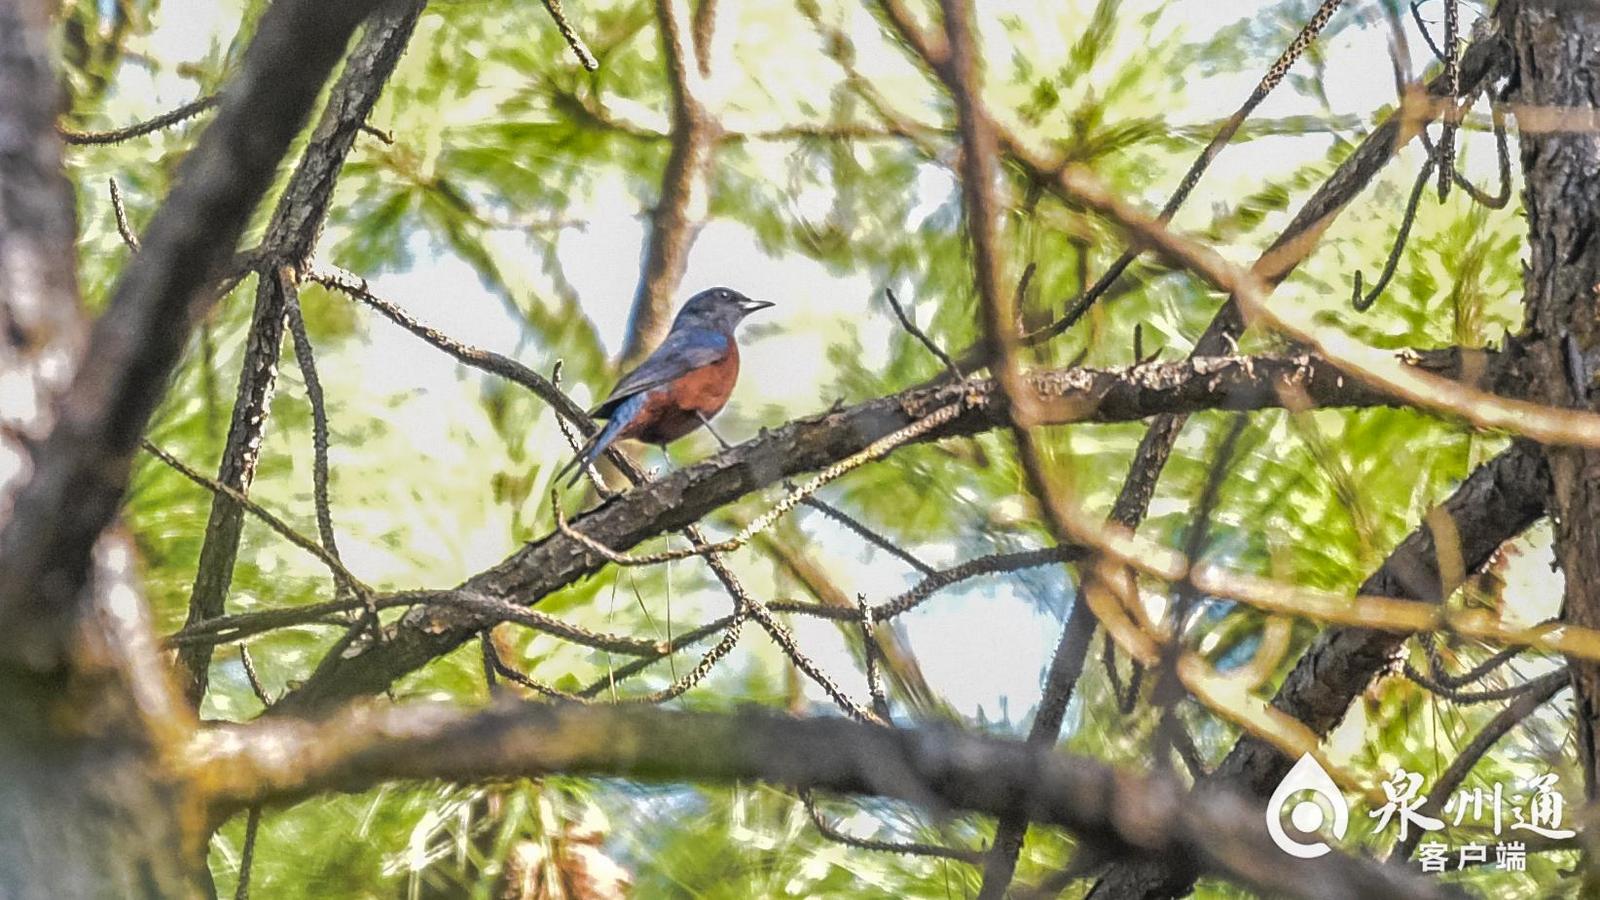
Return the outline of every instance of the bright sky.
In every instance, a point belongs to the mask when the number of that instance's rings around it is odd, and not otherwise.
[[[745,344],[743,384],[733,400],[734,421],[742,426],[759,406],[751,402],[751,385],[762,384],[762,401],[796,415],[828,406],[826,348],[831,324],[841,317],[856,322],[869,365],[886,354],[892,326],[864,275],[839,276],[803,257],[768,258],[742,226],[713,221],[696,242],[680,295],[722,283],[778,304],[761,315],[762,336]],[[965,591],[950,591],[902,621],[931,683],[961,712],[997,715],[1003,704],[1018,719],[1036,703],[1044,670],[1061,622],[1004,582],[978,582]],[[586,207],[564,210],[565,217],[589,222],[588,227],[564,232],[559,259],[599,332],[613,352],[621,342],[638,272],[643,226],[633,200],[618,186]],[[423,320],[463,340],[513,355],[521,349],[521,328],[460,260],[422,254],[411,271],[378,279],[377,288]],[[350,359],[358,388],[395,392],[394,422],[423,430],[475,396],[474,384],[462,382],[452,362],[396,329],[380,324],[369,328],[371,343]],[[1366,78],[1332,78],[1327,86],[1333,113],[1367,115],[1393,101],[1387,31],[1379,22],[1341,32],[1325,47],[1330,71],[1367,73]],[[234,4],[203,0],[166,0],[148,50],[154,58],[171,61],[198,57],[238,21]],[[1266,172],[1287,169],[1326,146],[1320,138],[1266,141],[1222,153],[1195,202],[1202,207],[1232,185],[1259,185]],[[823,525],[816,542],[839,584],[880,601],[912,583],[898,563],[861,550],[858,541]],[[1184,121],[1200,121],[1227,116],[1248,94],[1260,73],[1218,78],[1185,100]],[[193,84],[165,70],[154,74],[134,65],[119,90],[154,112],[192,98]],[[1197,37],[1276,4],[1259,0],[1226,3],[1177,0],[1169,12]],[[512,549],[509,533],[493,524],[461,540],[456,572],[439,572],[440,584],[497,561]],[[843,675],[856,671],[833,626],[804,619],[794,624],[804,644],[826,670]],[[1260,108],[1261,117],[1323,112],[1316,104],[1284,87]],[[930,167],[919,182],[924,209],[943,203],[955,186],[946,173]],[[346,547],[347,560],[357,571],[380,572],[389,564],[385,549]],[[984,0],[983,12],[1036,8],[1019,0]],[[931,549],[935,563],[954,563],[953,554]],[[1426,49],[1413,39],[1414,65],[1421,66]],[[1338,15],[1369,15],[1365,5]]]

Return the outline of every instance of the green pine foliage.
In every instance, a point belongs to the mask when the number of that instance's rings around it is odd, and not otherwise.
[[[539,3],[439,1],[431,5],[371,122],[394,142],[363,133],[340,180],[317,258],[387,284],[432,270],[429,315],[492,322],[496,348],[594,398],[610,384],[620,334],[604,332],[590,313],[632,299],[583,293],[568,274],[574,236],[646,220],[669,152],[668,93],[652,6],[635,0],[567,5],[601,66],[594,74],[578,67]],[[733,4],[722,23],[732,86],[719,103],[727,136],[711,172],[710,228],[746,235],[764,259],[810,261],[861,295],[820,299],[809,320],[824,381],[811,401],[748,402],[724,418],[736,439],[829,406],[888,394],[940,375],[942,365],[895,325],[881,291],[893,287],[931,337],[958,356],[979,339],[947,101],[854,3],[826,0],[815,5]],[[404,784],[267,811],[254,850],[253,889],[265,897],[495,896],[514,848],[550,862],[577,823],[599,820],[603,853],[630,872],[637,897],[965,897],[977,892],[978,870],[962,863],[858,850],[823,839],[794,796],[759,784],[710,789],[547,778],[474,787]],[[350,299],[308,285],[301,292],[332,419],[332,509],[346,563],[377,588],[448,587],[551,530],[550,477],[569,454],[551,411],[524,390],[446,361]],[[1180,2],[1009,3],[985,21],[991,105],[1143,206],[1157,209],[1201,147],[1315,7],[1285,0],[1209,33],[1186,24]],[[1352,591],[1427,509],[1501,443],[1414,411],[1255,413],[1222,484],[1208,554],[1239,569],[1329,590]],[[1381,267],[1422,155],[1413,147],[1337,221],[1274,302],[1308,305],[1325,325],[1380,347],[1500,346],[1519,322],[1521,213],[1426,195],[1391,285],[1369,313],[1350,310],[1352,275]],[[1249,261],[1387,110],[1333,115],[1328,44],[1383,40],[1381,24],[1343,13],[1281,91],[1296,98],[1250,119],[1176,223]],[[827,489],[826,498],[926,558],[950,562],[1049,541],[1004,432],[906,448]],[[113,128],[216,90],[236,65],[262,2],[217,2],[218,36],[160,56],[154,38],[193,3],[77,0],[62,5],[72,130]],[[1134,332],[1166,361],[1186,355],[1222,299],[1189,276],[1147,257],[1076,328],[1034,353],[1038,366],[1131,364]],[[136,231],[159,204],[208,114],[128,143],[76,148],[68,155],[83,224],[79,274],[89,303],[99,309],[129,256],[114,226],[106,184],[116,178]],[[1015,206],[1002,224],[1014,271],[1036,267],[1020,305],[1029,328],[1048,323],[1124,249],[1113,227],[1028,187],[1020,171],[1006,169]],[[656,568],[609,568],[540,602],[539,610],[600,631],[664,639],[728,611],[728,600],[700,565],[687,561]],[[255,290],[246,280],[203,323],[149,437],[196,468],[213,472],[224,443]],[[146,589],[162,633],[182,627],[211,497],[148,457],[137,469],[125,519],[141,551]],[[1360,734],[1337,744],[1354,766],[1438,772],[1493,711],[1451,706],[1397,677],[1380,681],[1360,704]],[[254,498],[313,535],[311,413],[291,349],[284,348]],[[1269,694],[1317,628],[1210,602],[1191,645],[1223,672],[1259,666],[1257,693]],[[247,613],[329,600],[333,589],[319,564],[248,518],[227,610]],[[1122,716],[1097,644],[1062,737],[1064,749],[1144,769],[1156,722],[1148,706]],[[1049,429],[1048,462],[1092,514],[1108,511],[1143,428],[1121,425]],[[737,652],[678,704],[696,708],[809,705],[782,657],[752,625]],[[1161,481],[1144,534],[1180,546],[1230,414],[1195,415]],[[984,846],[993,822],[822,797],[824,815],[860,837]],[[544,685],[579,691],[629,660],[504,628],[505,661]],[[1576,785],[1562,731],[1541,715],[1501,744],[1468,783],[1513,782],[1551,768]],[[271,695],[305,680],[344,625],[332,622],[275,631],[248,643]],[[394,696],[487,699],[475,643],[401,680]],[[261,713],[235,647],[218,650],[203,716],[241,721]],[[1071,837],[1045,829],[1029,838],[1018,881],[1039,882],[1072,855]],[[1238,736],[1235,727],[1188,703],[1179,709],[1205,762],[1215,764]],[[1533,854],[1526,877],[1477,872],[1462,879],[1522,896],[1560,876],[1562,854]],[[757,552],[742,551],[736,565],[758,597],[809,597]],[[919,138],[901,138],[852,87],[840,60],[859,67]],[[243,819],[220,831],[210,861],[225,894],[238,876]],[[1071,593],[1058,568],[1017,579],[1025,592],[1059,615]],[[690,668],[702,647],[653,667],[626,689],[661,688]],[[967,724],[1000,733],[1025,734],[1032,710],[1013,708],[999,722],[979,712]],[[818,34],[806,11],[860,41],[852,58]],[[980,578],[932,602],[983,603],[994,585]],[[1493,159],[1493,139],[1469,128],[1465,159]],[[672,449],[677,464],[711,452],[704,435]],[[615,269],[636,271],[637,244],[610,249]],[[1507,600],[1489,584],[1457,601],[1495,606]],[[152,96],[153,77],[188,86],[187,97]],[[752,354],[784,337],[752,321]],[[1249,332],[1243,351],[1282,349],[1273,336]],[[1467,644],[1448,651],[1465,668],[1488,652]],[[749,519],[771,501],[756,495],[732,510]],[[1200,896],[1242,896],[1236,889],[1203,881]],[[829,553],[863,556],[843,531]],[[858,672],[833,673],[864,696]]]

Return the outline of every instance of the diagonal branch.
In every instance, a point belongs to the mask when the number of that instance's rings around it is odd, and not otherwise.
[[[60,128],[61,138],[69,145],[89,145],[117,143],[153,133],[180,123],[216,106],[220,98],[215,94],[202,97],[145,121],[119,129],[97,132],[78,132]]]
[[[964,403],[960,416],[919,438],[919,442],[972,434],[1010,425],[1010,413],[991,380],[972,380],[966,383],[918,388],[790,423],[707,460],[612,498],[572,521],[571,525],[607,547],[623,551],[644,540],[693,523],[715,509],[796,474],[826,468],[934,411],[956,402]],[[1154,363],[1123,370],[1072,369],[1031,374],[1026,379],[1043,424],[1130,421],[1165,412],[1220,408],[1246,409],[1275,408],[1282,403],[1275,386],[1291,382],[1322,406],[1365,406],[1389,401],[1308,356],[1188,360],[1180,363]],[[388,628],[381,645],[359,645],[333,660],[275,708],[285,711],[308,711],[349,697],[384,690],[393,680],[452,649],[499,619],[456,608],[416,607]],[[469,579],[463,587],[475,592],[528,605],[606,564],[602,556],[557,531],[528,545],[498,565]],[[1473,379],[1498,370],[1498,365],[1483,366],[1484,355],[1443,351],[1422,355],[1416,363],[1443,374],[1466,373]]]

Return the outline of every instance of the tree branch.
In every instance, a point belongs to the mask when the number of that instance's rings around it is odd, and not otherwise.
[[[720,128],[704,104],[700,87],[707,82],[701,68],[709,66],[709,59],[696,60],[695,44],[702,35],[709,46],[712,20],[708,17],[691,37],[691,22],[682,0],[654,0],[666,60],[671,99],[672,141],[656,205],[651,210],[641,275],[631,309],[628,334],[621,356],[623,366],[636,363],[660,343],[673,320],[673,300],[687,267],[688,255],[703,222],[708,202],[710,170]]]
[[[643,540],[692,523],[719,507],[799,473],[826,468],[933,411],[957,401],[966,404],[954,421],[919,438],[925,441],[979,433],[1010,424],[1010,415],[991,380],[972,380],[965,383],[918,388],[790,423],[707,460],[612,498],[571,521],[572,526],[611,549],[626,550]],[[1072,369],[1032,374],[1027,380],[1044,424],[1130,421],[1165,412],[1219,408],[1242,409],[1276,408],[1282,403],[1275,386],[1288,381],[1322,406],[1366,406],[1390,401],[1307,356],[1187,360],[1114,370]],[[499,619],[464,610],[439,607],[416,607],[387,629],[382,644],[357,643],[274,708],[285,711],[307,711],[358,695],[383,690],[396,678],[449,651]],[[601,568],[606,559],[557,531],[533,543],[461,586],[473,592],[530,605],[549,593]],[[1500,364],[1476,352],[1438,351],[1420,355],[1417,364],[1443,374],[1466,373],[1472,378],[1493,377]]]
[[[89,145],[117,143],[156,132],[189,119],[215,106],[219,100],[219,95],[214,94],[202,97],[148,120],[119,129],[97,132],[77,132],[60,128],[60,133],[65,143],[72,145]]]
[[[224,275],[249,216],[273,180],[278,162],[299,130],[350,34],[375,4],[361,0],[331,5],[311,0],[281,0],[265,11],[238,75],[226,91],[216,117],[182,164],[173,193],[149,224],[141,252],[130,261],[103,316],[94,326],[84,361],[58,406],[60,417],[35,457],[37,464],[27,485],[18,493],[0,541],[0,657],[27,656],[29,666],[48,666],[59,658],[68,623],[75,617],[75,598],[86,577],[89,549],[112,519],[122,499],[140,437],[180,357],[192,324],[210,301],[208,287]]]
[[[831,719],[792,719],[756,711],[730,715],[678,712],[645,708],[507,703],[470,713],[439,704],[364,706],[319,723],[282,720],[211,729],[196,737],[189,759],[210,791],[210,812],[217,817],[257,803],[285,803],[324,790],[359,790],[394,779],[435,778],[462,781],[568,773],[661,781],[762,779],[801,788],[897,798],[941,810],[958,809],[994,814],[1019,812],[1032,819],[1066,827],[1105,853],[1159,856],[1229,877],[1279,897],[1444,897],[1448,889],[1423,876],[1336,854],[1285,868],[1263,831],[1261,810],[1221,791],[1187,794],[1171,781],[1122,774],[1097,761],[1057,754],[1046,748],[943,730],[900,730]]]
[[[1525,691],[1513,699],[1481,728],[1467,745],[1461,749],[1444,773],[1434,780],[1433,786],[1426,799],[1416,810],[1420,815],[1439,816],[1448,801],[1487,752],[1503,737],[1541,706],[1570,684],[1570,674],[1564,669],[1557,669],[1524,683]],[[1425,832],[1417,828],[1398,841],[1388,857],[1393,861],[1407,861]]]
[[[354,48],[302,157],[278,201],[255,262],[259,276],[254,311],[226,444],[216,481],[245,496],[252,486],[268,419],[288,306],[298,303],[294,274],[310,256],[324,223],[337,179],[361,128],[403,52],[425,4],[424,0],[396,0],[375,17]],[[191,624],[221,615],[231,583],[243,521],[243,508],[229,496],[219,493],[212,502],[186,620]],[[210,645],[194,645],[179,651],[189,700],[197,705],[207,689]]]
[[[1464,574],[1481,569],[1504,542],[1516,536],[1542,516],[1550,476],[1539,451],[1520,442],[1471,474],[1436,511],[1451,521]],[[1392,660],[1406,635],[1345,626],[1325,629],[1296,663],[1273,699],[1273,706],[1305,723],[1315,734],[1326,735],[1342,720],[1353,701]],[[1456,587],[1441,575],[1432,515],[1393,550],[1381,567],[1361,585],[1360,593],[1439,603]],[[1266,742],[1252,736],[1243,736],[1207,781],[1266,797],[1287,773],[1292,761]],[[1191,879],[1155,864],[1113,866],[1090,897],[1169,897],[1185,893]]]

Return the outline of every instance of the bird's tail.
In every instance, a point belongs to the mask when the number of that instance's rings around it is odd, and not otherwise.
[[[589,465],[604,451],[605,447],[601,442],[610,428],[609,422],[607,427],[590,436],[584,444],[580,446],[575,455],[570,459],[556,472],[553,480],[557,482],[567,479],[563,487],[570,487],[580,479]]]
[[[581,479],[586,469],[595,462],[618,437],[623,428],[630,422],[638,404],[625,403],[615,410],[612,417],[605,426],[589,438],[578,450],[572,459],[562,466],[554,476],[554,480],[559,481],[571,474],[564,486],[570,487]]]

